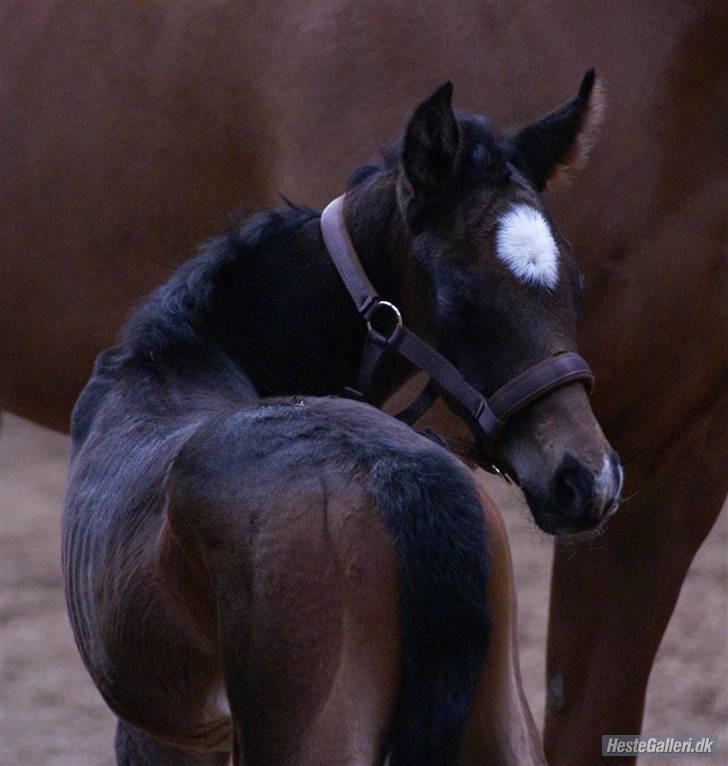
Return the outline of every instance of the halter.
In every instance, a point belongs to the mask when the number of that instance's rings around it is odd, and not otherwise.
[[[418,397],[395,417],[411,425],[426,412],[441,392],[465,421],[480,444],[487,448],[495,442],[508,419],[532,402],[553,390],[573,381],[582,380],[590,391],[593,386],[594,377],[586,361],[578,354],[566,351],[555,354],[526,369],[488,397],[469,384],[453,364],[404,325],[400,311],[395,305],[379,297],[364,270],[348,233],[343,214],[344,195],[331,202],[322,212],[320,225],[324,242],[331,258],[359,313],[367,325],[367,336],[362,354],[356,390],[348,387],[345,392],[348,396],[364,401],[371,401],[371,383],[387,352],[397,353],[429,376],[430,380]]]

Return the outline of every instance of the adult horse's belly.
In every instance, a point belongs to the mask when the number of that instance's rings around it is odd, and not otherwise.
[[[6,64],[1,109],[5,126],[2,163],[5,179],[2,231],[2,406],[49,425],[65,429],[70,406],[88,375],[94,354],[112,341],[131,305],[204,237],[226,225],[229,210],[275,203],[275,189],[305,203],[320,205],[342,190],[349,171],[392,137],[406,112],[445,77],[454,80],[457,105],[488,114],[499,124],[523,122],[571,95],[584,69],[591,64],[605,78],[611,103],[606,128],[589,166],[572,189],[552,197],[558,220],[574,245],[587,279],[582,346],[598,374],[597,407],[622,449],[636,453],[718,385],[720,305],[725,296],[725,269],[720,273],[721,199],[717,161],[720,79],[726,75],[721,51],[724,4],[667,3],[655,8],[627,2],[603,4],[448,3],[404,8],[401,3],[322,2],[307,4],[169,4],[160,0],[129,9],[102,3],[79,12],[74,3],[6,3],[2,10]]]

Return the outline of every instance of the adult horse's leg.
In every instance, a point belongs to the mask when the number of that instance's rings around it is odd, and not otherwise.
[[[481,505],[469,472],[448,453],[372,408],[338,400],[305,400],[300,407],[274,403],[226,414],[204,425],[181,450],[170,476],[168,527],[186,553],[184,568],[206,574],[214,609],[224,678],[238,746],[237,759],[249,766],[327,764],[380,765],[389,746],[409,754],[408,763],[452,763],[457,745],[457,732],[464,722],[486,651],[483,610],[485,602],[485,535]]]
[[[225,753],[197,754],[182,751],[171,747],[120,720],[117,724],[115,739],[115,750],[117,766],[227,766],[230,757]]]
[[[646,688],[652,663],[692,559],[714,523],[725,497],[725,451],[721,448],[728,423],[728,406],[710,408],[698,408],[696,415],[673,435],[663,461],[651,473],[640,471],[643,481],[634,481],[640,467],[635,464],[632,478],[635,495],[611,520],[605,535],[590,543],[557,545],[553,572],[547,670],[548,696],[544,747],[553,766],[587,766],[600,763],[633,764],[635,758],[601,758],[601,734],[640,732]]]

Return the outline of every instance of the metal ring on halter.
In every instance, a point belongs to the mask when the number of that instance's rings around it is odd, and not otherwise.
[[[383,300],[379,300],[374,303],[367,313],[368,315],[366,320],[368,332],[374,331],[390,339],[398,329],[403,327],[403,321],[401,313],[395,305],[388,301]],[[395,320],[392,329],[384,333],[378,328],[373,328],[372,324],[372,320],[380,308],[385,308],[393,314]]]

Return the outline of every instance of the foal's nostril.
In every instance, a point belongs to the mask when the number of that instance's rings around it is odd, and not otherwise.
[[[598,482],[598,493],[604,497],[604,509],[610,515],[617,509],[624,479],[624,473],[618,456],[616,452],[612,451],[608,462],[605,468],[601,473]]]
[[[553,498],[556,506],[564,515],[573,519],[582,519],[590,509],[593,503],[595,490],[594,485],[594,476],[592,472],[584,467],[572,456],[567,455],[553,480]]]

